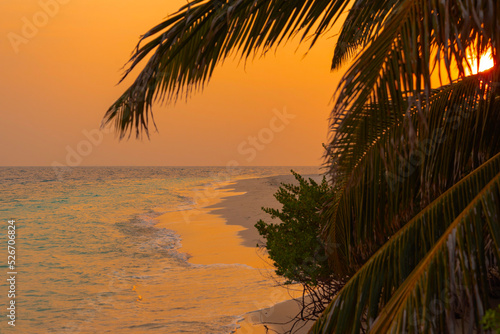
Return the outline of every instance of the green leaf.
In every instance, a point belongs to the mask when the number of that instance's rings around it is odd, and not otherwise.
[[[461,315],[463,324],[474,324],[478,326],[485,309],[487,264],[485,257],[486,238],[491,238],[494,243],[496,261],[500,260],[498,251],[500,246],[497,242],[500,231],[500,154],[497,154],[434,201],[400,230],[357,272],[337,295],[313,328],[310,333],[359,333],[362,327],[367,327],[372,333],[436,331],[441,332],[454,330],[454,312]],[[442,309],[436,309],[436,304],[442,305]]]
[[[388,120],[385,115],[391,113],[394,106],[371,104],[365,108],[363,114],[356,115],[335,129],[335,135],[328,147],[328,154],[334,158],[330,165],[330,171],[339,190],[326,211],[325,235],[330,244],[336,245],[330,253],[334,272],[351,275],[391,236],[433,200],[481,164],[500,151],[500,116],[498,104],[493,102],[494,90],[485,82],[492,82],[494,73],[490,72],[470,76],[432,91],[426,110],[420,118],[418,108],[409,108],[407,114]],[[416,131],[413,138],[409,129]]]

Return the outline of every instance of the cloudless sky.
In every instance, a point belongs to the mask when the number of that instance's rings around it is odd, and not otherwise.
[[[241,165],[318,165],[322,163],[323,143],[327,141],[328,119],[332,107],[331,99],[342,73],[329,71],[334,44],[333,29],[305,58],[306,47],[297,48],[299,41],[293,40],[277,51],[244,64],[232,59],[218,67],[209,85],[186,102],[182,101],[175,105],[155,106],[154,113],[159,133],[153,133],[150,140],[118,140],[114,134],[97,135],[101,120],[106,110],[130,84],[130,80],[117,86],[123,67],[141,35],[184,4],[186,0],[49,0],[45,1],[17,0],[0,2],[0,108],[2,119],[0,123],[0,165],[15,166],[65,164],[82,165],[222,165],[235,160]],[[294,116],[281,123],[275,112],[285,112]],[[88,140],[85,133],[94,134],[93,142]]]

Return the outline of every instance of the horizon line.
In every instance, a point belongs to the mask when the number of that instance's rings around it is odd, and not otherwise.
[[[97,167],[227,167],[227,165],[85,165],[83,166],[63,166],[69,168],[76,168]],[[240,165],[236,166],[233,166],[233,168],[242,167],[322,167],[322,165]],[[9,168],[14,167],[18,167],[22,168],[29,167],[55,167],[57,166],[45,165],[0,165],[0,168],[3,167]]]

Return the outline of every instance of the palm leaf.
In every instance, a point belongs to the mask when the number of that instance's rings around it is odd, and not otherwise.
[[[477,324],[487,303],[486,278],[488,266],[484,256],[485,234],[492,237],[498,262],[500,246],[500,154],[497,154],[434,201],[390,239],[350,280],[338,294],[312,329],[310,333],[359,333],[363,325],[374,333],[427,331],[445,328],[453,333],[453,317],[456,312],[464,316],[462,320]],[[437,313],[430,305],[438,301],[445,309]],[[453,303],[452,298],[464,299],[468,304]]]
[[[491,82],[494,75],[491,71],[466,78],[432,91],[428,107],[423,121],[416,106],[407,113],[389,120],[384,116],[392,111],[375,104],[368,105],[363,113],[337,129],[336,135],[328,147],[330,155],[335,158],[331,168],[335,175],[334,182],[340,190],[325,213],[327,241],[337,246],[330,251],[334,271],[341,276],[352,274],[392,235],[424,207],[475,168],[500,151],[500,133],[496,130],[500,125],[498,104],[489,102],[494,94],[492,86],[484,83]],[[416,139],[411,138],[412,131],[417,135]]]
[[[348,15],[343,24],[341,32],[336,44],[334,55],[332,62],[332,69],[338,69],[345,64],[347,60],[353,58],[357,55],[357,51],[368,45],[371,41],[377,37],[381,30],[386,19],[394,6],[398,2],[395,0],[371,1],[363,0],[356,0],[350,9]]]
[[[130,87],[110,108],[105,115],[104,123],[113,122],[122,136],[135,129],[138,136],[143,129],[148,134],[148,119],[154,101],[174,101],[180,96],[188,96],[192,91],[203,87],[210,78],[216,66],[233,53],[244,59],[260,54],[265,54],[269,49],[286,41],[300,32],[302,41],[311,34],[317,37],[328,30],[349,1],[345,0],[290,0],[286,1],[272,0],[194,0],[145,34],[141,39],[130,61],[125,77],[150,55],[144,68]],[[314,38],[310,46],[317,40]],[[142,41],[147,43],[141,46]]]
[[[406,103],[410,107],[416,107],[420,110],[431,93],[431,75],[434,69],[446,68],[450,82],[453,75],[452,64],[458,67],[460,77],[465,76],[465,69],[469,64],[469,56],[478,56],[488,48],[495,49],[497,42],[495,28],[498,24],[496,18],[484,14],[497,6],[492,0],[477,2],[468,2],[448,1],[444,3],[437,1],[406,0],[393,3],[389,2],[381,3],[381,8],[374,8],[369,23],[358,22],[354,19],[348,20],[344,26],[343,35],[347,36],[347,40],[340,39],[337,47],[340,51],[334,56],[334,63],[343,60],[346,53],[352,53],[359,45],[366,46],[344,76],[337,91],[336,105],[332,113],[332,131],[364,113],[364,108],[373,103],[380,105],[393,106],[392,111],[386,115],[387,119],[398,118],[405,114]],[[356,30],[359,26],[368,31],[368,36],[361,40],[356,38]],[[382,31],[374,31],[377,24],[382,24]],[[343,44],[353,45],[342,52]],[[350,139],[349,133],[342,133],[346,140]]]

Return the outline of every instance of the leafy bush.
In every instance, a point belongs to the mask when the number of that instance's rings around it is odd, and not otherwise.
[[[481,321],[482,325],[485,330],[490,330],[496,334],[500,334],[500,305],[495,309],[493,309],[487,310],[484,316]]]
[[[265,240],[265,246],[276,269],[276,273],[286,279],[285,284],[298,283],[302,285],[303,291],[302,298],[298,300],[301,309],[292,320],[288,321],[293,324],[286,333],[293,333],[296,326],[300,328],[303,321],[316,320],[323,312],[333,297],[344,285],[345,281],[334,280],[329,266],[326,246],[320,237],[322,226],[322,220],[321,211],[324,205],[333,195],[332,189],[327,182],[325,176],[320,184],[311,179],[307,180],[292,170],[293,174],[298,182],[298,185],[288,184],[282,184],[274,196],[283,206],[281,210],[269,208],[262,208],[266,213],[270,214],[272,219],[277,219],[281,221],[274,223],[267,223],[261,220],[255,225],[260,234]]]
[[[319,281],[327,280],[330,276],[324,243],[319,237],[321,230],[321,224],[320,211],[327,198],[333,193],[324,176],[320,185],[312,179],[307,180],[292,170],[292,172],[299,184],[282,184],[274,196],[283,206],[282,211],[270,208],[262,208],[266,213],[270,214],[272,219],[278,218],[282,222],[274,223],[267,223],[261,220],[255,225],[261,236],[266,240],[265,247],[276,268],[276,273],[286,278],[286,283],[298,282],[316,286]]]

